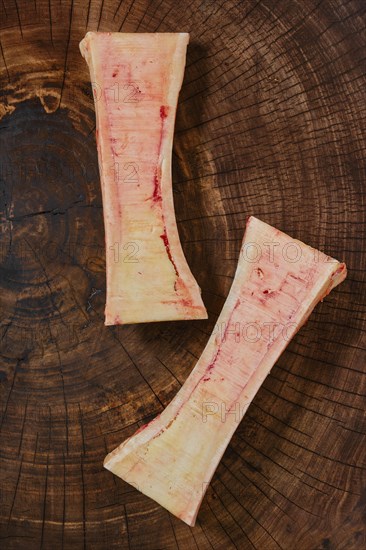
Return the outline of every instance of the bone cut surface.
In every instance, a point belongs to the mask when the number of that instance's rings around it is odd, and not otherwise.
[[[251,216],[248,221],[235,276],[231,289],[214,330],[198,362],[178,394],[160,415],[144,426],[107,456],[104,463],[105,467],[159,503],[189,525],[194,525],[199,508],[207,487],[224,452],[236,428],[261,385],[290,340],[305,322],[318,302],[346,277],[346,265],[339,262]]]
[[[171,159],[175,117],[179,91],[182,85],[189,34],[185,33],[110,33],[88,32],[80,44],[80,50],[89,65],[96,113],[96,132],[105,228],[107,292],[105,314],[105,325],[174,320],[205,319],[207,315],[198,286],[187,263],[180,243],[175,216],[172,190]]]

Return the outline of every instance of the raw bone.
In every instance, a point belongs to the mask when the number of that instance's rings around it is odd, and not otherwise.
[[[182,82],[189,34],[185,33],[159,33],[141,34],[88,32],[80,44],[80,49],[89,66],[95,101],[97,127],[96,131],[100,171],[106,241],[107,294],[105,316],[105,325],[174,320],[205,319],[208,315],[201,299],[200,290],[187,264],[181,246],[175,220],[171,175],[171,152],[178,95]]]
[[[176,396],[163,412],[108,455],[103,463],[105,467],[155,500],[189,525],[193,525],[206,489],[225,450],[240,420],[272,367],[290,340],[307,319],[316,304],[346,277],[346,266],[296,240],[251,216],[248,221],[240,256],[233,284],[214,331],[196,366]]]

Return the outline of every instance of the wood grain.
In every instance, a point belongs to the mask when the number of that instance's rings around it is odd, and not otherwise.
[[[1,226],[0,332],[1,336],[1,547],[9,549],[64,548],[172,549],[351,550],[366,545],[365,374],[366,293],[365,288],[365,84],[366,6],[363,0],[198,0],[187,2],[134,0],[47,1],[1,0],[0,64]],[[239,427],[217,471],[193,530],[101,467],[104,455],[165,407],[186,378],[205,345],[230,288],[246,219],[251,214],[347,263],[350,276],[317,309],[275,366]],[[178,109],[173,160],[175,205],[180,235],[187,259],[200,285],[209,314],[207,321],[112,327],[103,327],[105,292],[104,234],[95,139],[95,115],[87,66],[79,54],[78,43],[87,30],[133,31],[189,31],[191,35],[186,72]]]

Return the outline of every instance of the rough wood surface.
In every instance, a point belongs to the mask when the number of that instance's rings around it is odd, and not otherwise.
[[[48,1],[2,0],[0,64],[1,227],[0,316],[1,338],[1,521],[0,546],[7,549],[66,548],[170,549],[353,550],[366,545],[365,522],[366,492],[365,261],[365,45],[366,6],[364,0],[193,0],[189,2],[133,0]],[[285,352],[256,397],[225,454],[207,494],[194,530],[168,514],[165,510],[102,468],[103,456],[166,406],[187,376],[209,337],[231,284],[246,218],[250,213],[348,264],[349,277],[316,311]],[[87,67],[77,48],[87,29],[119,31],[189,31],[191,35],[185,78],[179,102],[173,157],[175,206],[183,249],[201,288],[210,315],[208,321],[103,327],[105,292],[104,235],[95,138],[95,116]]]

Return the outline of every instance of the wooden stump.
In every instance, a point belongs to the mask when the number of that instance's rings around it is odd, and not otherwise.
[[[0,305],[1,351],[1,547],[9,549],[61,548],[120,549],[243,549],[274,550],[359,549],[366,543],[365,526],[365,326],[365,217],[363,184],[365,176],[365,28],[366,6],[363,0],[273,0],[111,1],[3,0],[1,4],[0,196],[2,217]],[[102,468],[103,456],[164,408],[187,377],[214,326],[232,281],[247,215],[252,214],[347,263],[350,276],[316,311],[282,356],[255,399],[226,452],[206,496],[195,528],[191,529],[150,500]],[[175,208],[185,255],[201,287],[210,316],[207,321],[112,327],[103,327],[105,292],[104,234],[95,137],[95,116],[88,70],[77,46],[87,30],[142,32],[190,31],[191,39],[177,117],[173,159]]]

